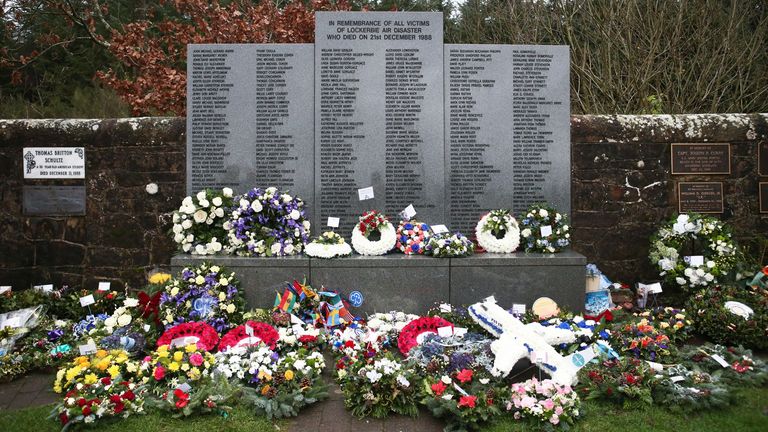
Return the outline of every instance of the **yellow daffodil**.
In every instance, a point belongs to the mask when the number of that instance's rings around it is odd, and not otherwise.
[[[171,275],[167,273],[158,272],[160,273],[156,273],[149,277],[149,283],[152,284],[162,284],[166,282],[171,279]]]
[[[293,380],[294,376],[294,372],[291,370],[286,370],[284,374],[285,379],[291,381],[289,380]]]

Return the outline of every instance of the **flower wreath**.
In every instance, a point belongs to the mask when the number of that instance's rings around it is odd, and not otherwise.
[[[302,199],[279,191],[274,186],[264,190],[255,188],[246,193],[235,198],[236,207],[232,212],[229,220],[224,223],[224,227],[228,232],[228,238],[234,252],[243,256],[287,256],[300,254],[304,246],[308,241],[310,233],[310,223],[305,214],[305,205]]]
[[[431,236],[431,230],[428,224],[412,220],[410,221],[401,221],[397,230],[397,239],[396,248],[407,255],[418,254],[424,254],[426,250],[426,246]]]
[[[219,345],[219,351],[225,351],[232,347],[236,347],[256,345],[263,343],[270,347],[273,351],[279,338],[279,332],[273,327],[267,323],[252,321],[247,321],[245,325],[241,325],[234,328],[221,338]],[[252,329],[251,335],[246,328],[246,325]]]
[[[167,328],[180,323],[191,321],[205,321],[216,329],[220,333],[227,331],[234,322],[242,322],[242,311],[244,307],[244,301],[238,282],[233,273],[219,266],[203,263],[195,268],[183,268],[180,278],[171,280],[165,287],[160,299],[160,315],[162,322]]]
[[[306,246],[305,253],[309,256],[319,258],[328,258],[347,256],[352,253],[352,248],[346,242],[343,237],[332,231],[326,231]]]
[[[356,252],[362,255],[372,256],[383,255],[395,247],[397,241],[397,237],[394,226],[389,222],[386,216],[374,210],[365,213],[359,218],[359,222],[353,230],[351,240],[352,246]]]
[[[459,232],[453,234],[444,233],[431,236],[426,247],[426,253],[436,257],[463,257],[468,256],[474,253],[475,245],[466,237]]]
[[[520,241],[520,232],[518,223],[509,210],[503,209],[491,211],[482,217],[475,228],[475,232],[478,244],[486,251],[492,253],[512,253],[519,247]]]
[[[693,289],[710,286],[718,283],[718,277],[723,276],[733,269],[736,263],[737,247],[733,240],[730,230],[719,220],[715,218],[696,214],[681,214],[676,218],[668,221],[662,225],[652,238],[649,258],[667,283],[687,289]],[[704,259],[701,264],[686,262],[683,252],[698,250]]]
[[[227,237],[227,232],[224,227],[226,216],[225,209],[233,205],[232,195],[233,191],[229,188],[224,188],[220,193],[209,189],[203,190],[197,193],[194,198],[190,196],[184,198],[178,210],[174,212],[172,232],[174,242],[178,244],[182,251],[196,255],[212,255],[224,250]]]
[[[445,319],[438,317],[429,317],[421,317],[410,322],[401,330],[398,339],[398,347],[402,354],[407,357],[410,350],[421,343],[427,334],[437,334],[439,327],[449,327],[453,328],[453,324]]]
[[[207,351],[213,350],[219,342],[219,336],[215,329],[205,322],[187,322],[175,326],[165,331],[157,341],[157,346],[160,347],[164,345],[184,346],[189,345],[195,345],[200,349]]]
[[[538,204],[534,204],[529,208],[525,218],[521,222],[524,228],[521,232],[521,241],[525,241],[525,252],[554,253],[559,252],[570,244],[570,228],[567,222],[567,216],[560,213],[552,207]]]

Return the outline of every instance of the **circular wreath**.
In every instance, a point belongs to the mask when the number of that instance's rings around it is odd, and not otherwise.
[[[300,254],[309,239],[310,231],[310,223],[305,214],[305,205],[302,199],[279,191],[274,186],[264,190],[255,188],[246,193],[235,198],[236,207],[232,212],[229,220],[225,222],[224,227],[228,232],[228,236],[233,252],[243,256],[287,256]]]
[[[425,317],[421,317],[410,322],[403,327],[398,337],[398,348],[403,355],[407,357],[410,350],[421,343],[424,337],[428,334],[437,334],[440,327],[453,327],[452,323],[442,318],[434,316],[429,316]]]
[[[358,223],[353,230],[351,240],[352,246],[357,253],[368,256],[376,256],[385,254],[394,248],[397,241],[397,237],[395,229],[386,216],[374,210],[365,213],[360,217]]]
[[[430,228],[428,224],[413,220],[409,221],[401,221],[397,230],[397,237],[396,248],[407,255],[422,254],[426,253],[426,246],[431,236]]]
[[[232,189],[224,188],[221,193],[208,189],[198,192],[194,197],[188,196],[183,199],[182,204],[173,215],[173,221],[172,234],[174,242],[178,244],[182,251],[196,255],[211,255],[222,251],[226,246],[227,232],[224,226],[226,219],[226,209],[233,205]]]
[[[690,312],[694,322],[694,327],[697,332],[716,343],[728,345],[744,345],[745,347],[763,350],[768,349],[768,290],[756,286],[738,287],[714,286],[698,292],[689,299],[686,309]],[[731,301],[743,303],[754,311],[746,317],[737,314],[727,308],[726,303]]]
[[[157,346],[170,345],[176,341],[176,344],[183,344],[184,346],[194,344],[200,349],[207,351],[213,350],[219,342],[219,336],[216,330],[211,326],[204,322],[188,322],[172,327],[164,332],[157,341]]]
[[[453,234],[447,233],[443,233],[431,236],[426,247],[426,253],[438,258],[449,257],[465,257],[474,253],[475,245],[465,236],[459,232]]]
[[[252,321],[248,320],[245,325],[241,325],[232,329],[222,337],[219,346],[219,351],[225,351],[231,347],[237,347],[258,345],[262,343],[267,345],[270,349],[274,350],[279,337],[278,331],[273,327],[267,323]],[[249,336],[246,325],[253,330]]]
[[[327,231],[315,239],[306,246],[305,253],[309,256],[319,258],[324,258],[328,259],[336,257],[347,256],[352,253],[352,248],[346,242],[343,237],[332,231]]]
[[[173,279],[166,284],[160,297],[159,314],[163,324],[168,328],[181,323],[192,321],[205,321],[213,327],[220,333],[227,331],[233,323],[242,322],[242,311],[244,307],[244,301],[238,282],[233,273],[219,266],[203,263],[194,268],[184,268],[181,272],[179,278]]]
[[[523,228],[520,234],[526,252],[553,253],[559,252],[570,244],[570,228],[567,222],[567,216],[546,205],[534,204],[529,208],[525,218],[522,219],[521,224]]]
[[[519,247],[520,241],[520,232],[518,224],[516,220],[512,215],[509,210],[503,209],[493,210],[481,218],[476,227],[475,232],[478,244],[485,250],[492,253],[512,253]]]
[[[650,260],[668,284],[686,289],[696,289],[718,284],[718,278],[725,275],[734,268],[737,258],[737,247],[727,226],[716,218],[694,214],[682,214],[677,217],[664,223],[651,239]],[[685,262],[685,253],[703,256],[703,263]]]

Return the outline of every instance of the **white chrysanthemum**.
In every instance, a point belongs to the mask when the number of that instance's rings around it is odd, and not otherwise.
[[[520,231],[516,220],[511,215],[505,219],[505,235],[499,240],[490,230],[486,230],[485,227],[488,222],[490,213],[482,217],[478,223],[475,230],[477,241],[480,246],[488,252],[493,253],[512,253],[519,247],[520,241]]]
[[[361,232],[359,223],[353,228],[351,243],[355,251],[361,255],[372,256],[384,255],[395,247],[397,240],[395,227],[390,223],[383,224],[379,226],[380,238],[378,241],[371,241]]]

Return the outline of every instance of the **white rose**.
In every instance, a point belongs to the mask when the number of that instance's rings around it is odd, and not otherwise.
[[[175,296],[179,293],[179,289],[178,287],[174,287],[173,289],[172,287],[171,293],[170,291],[171,296]]]
[[[217,206],[221,206],[223,202],[221,198],[222,197],[214,197],[212,200],[213,205]]]
[[[548,211],[544,209],[541,209],[539,212],[540,216],[543,217],[547,217],[548,215]]]
[[[150,183],[146,185],[145,189],[148,194],[153,195],[157,193],[159,188],[158,189],[158,185],[155,183]]]
[[[233,193],[233,190],[230,188],[226,187],[222,189],[223,195],[226,197],[232,197]]]
[[[110,328],[115,326],[117,322],[117,320],[113,317],[108,317],[104,322],[105,325]]]
[[[174,213],[173,216],[173,223],[179,223],[180,219],[180,215],[178,213]]]
[[[568,225],[564,225],[562,228],[563,231],[567,231],[569,230],[569,226]]]
[[[222,218],[224,217],[224,211],[221,207],[215,209],[214,213],[217,217]]]
[[[308,221],[304,221],[302,224],[306,232],[310,230],[310,222]]]
[[[187,243],[187,244],[182,245],[182,248],[183,252],[189,252],[189,251],[191,248],[191,244]]]
[[[125,307],[134,307],[138,306],[139,302],[138,299],[130,297],[129,297],[125,299],[124,302]]]
[[[282,196],[281,194],[281,198],[283,202],[284,203],[289,203],[292,199],[292,197],[291,196],[287,194],[283,194]]]
[[[199,210],[194,213],[193,217],[195,221],[195,222],[200,223],[204,222],[207,218],[207,213],[203,210]]]
[[[247,209],[250,205],[249,201],[248,201],[245,199],[241,199],[239,203],[239,207],[242,209]]]
[[[235,312],[236,309],[234,304],[230,304],[226,306],[227,313],[231,314]]]
[[[206,199],[206,192],[204,191],[199,191],[196,196],[198,200],[198,201],[202,201]]]
[[[204,245],[200,244],[199,244],[195,246],[195,252],[200,255],[205,255],[206,253],[206,248]]]
[[[294,250],[294,246],[291,244],[289,244],[285,246],[284,251],[285,254],[292,254]]]
[[[258,201],[254,201],[251,205],[252,210],[257,213],[262,211],[263,207],[260,201],[256,200]]]
[[[531,234],[531,230],[527,228],[521,232],[521,235],[524,237],[529,237]]]
[[[708,269],[709,267],[710,269],[715,267],[715,262],[713,261],[707,261],[706,265],[707,265]]]
[[[175,234],[178,234],[182,232],[184,228],[179,224],[174,224],[172,230]]]
[[[214,252],[220,252],[222,249],[222,245],[220,242],[216,241],[211,243],[210,242],[211,248],[213,251]]]
[[[684,279],[680,277],[676,277],[676,282],[680,285],[685,285],[686,283],[685,279]]]
[[[280,253],[281,247],[280,243],[274,243],[271,247],[271,253],[274,255],[276,255]]]
[[[184,229],[189,229],[191,228],[193,224],[192,221],[187,219],[188,220],[184,220],[181,224],[181,227]]]
[[[299,211],[295,209],[291,211],[290,214],[291,219],[295,220],[299,219],[301,215]]]
[[[126,326],[130,324],[132,319],[131,315],[127,314],[124,314],[119,317],[117,321],[118,323],[121,327]]]
[[[183,234],[176,234],[174,237],[174,241],[177,243],[182,243],[185,237]]]

